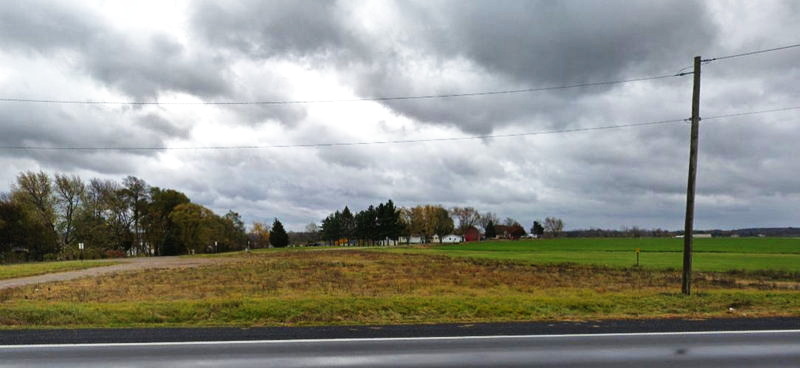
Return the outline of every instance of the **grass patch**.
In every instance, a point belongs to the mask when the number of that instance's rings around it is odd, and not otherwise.
[[[800,309],[800,300],[795,293],[784,292],[758,293],[745,291],[733,292],[713,291],[690,297],[664,293],[618,293],[600,294],[588,292],[568,296],[518,295],[499,297],[463,297],[456,296],[422,297],[404,296],[390,297],[247,298],[238,300],[222,299],[157,302],[83,303],[19,301],[0,305],[0,325],[8,328],[31,327],[88,327],[225,326],[297,326],[330,325],[497,322],[504,321],[569,320],[669,317],[703,318],[733,316],[797,316]],[[728,308],[732,306],[738,306],[732,313]]]
[[[85,261],[71,261],[49,262],[30,263],[3,265],[0,265],[0,280],[4,279],[17,278],[59,272],[71,271],[103,266],[108,266],[120,263],[119,262],[104,260],[89,260]]]
[[[267,251],[243,254],[229,262],[182,269],[150,269],[25,287],[0,291],[0,326],[7,328],[68,327],[205,326],[276,326],[472,322],[626,318],[756,316],[800,316],[800,280],[785,281],[786,274],[726,272],[704,272],[696,274],[695,289],[699,294],[688,297],[678,294],[680,275],[677,271],[570,264],[541,265],[503,260],[460,258],[428,254],[398,254],[360,250]]]

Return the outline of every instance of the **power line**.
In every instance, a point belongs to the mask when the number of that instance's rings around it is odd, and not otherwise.
[[[768,113],[777,112],[796,110],[800,110],[800,106],[790,107],[778,108],[766,110],[755,111],[734,113],[713,116],[707,117],[703,117],[702,120],[710,120],[726,118],[745,116],[752,115]]]
[[[753,51],[730,55],[716,57],[702,60],[705,63],[714,61],[734,58],[753,55],[764,53],[777,51],[799,47],[800,47],[800,43],[795,44],[779,47],[767,49]]]
[[[555,86],[533,88],[502,90],[475,92],[405,96],[371,97],[348,99],[302,100],[247,101],[203,101],[195,102],[117,101],[81,100],[39,99],[17,98],[0,98],[0,102],[67,104],[102,105],[284,105],[330,103],[360,102],[369,101],[414,100],[446,98],[450,98],[527,93],[556,90],[611,85],[679,77],[686,75],[688,73],[676,73],[678,74],[661,75],[629,79],[574,84]]]
[[[588,131],[617,129],[635,127],[659,125],[682,122],[686,119],[671,119],[666,120],[623,124],[580,128],[549,130],[530,132],[473,136],[418,139],[374,141],[350,142],[318,143],[282,145],[203,146],[189,147],[65,147],[29,146],[0,146],[0,149],[11,150],[78,150],[91,151],[95,150],[120,151],[185,150],[230,150],[253,149],[288,148],[312,148],[391,144],[402,144],[432,142],[455,141],[501,138],[555,134]]]
[[[102,146],[90,147],[65,147],[29,146],[0,146],[0,150],[39,150],[62,151],[156,151],[179,150],[243,150],[266,149],[301,148],[316,148],[371,145],[388,144],[403,144],[433,142],[459,141],[544,135],[606,130],[672,124],[686,121],[686,119],[669,119],[664,120],[590,127],[501,134],[483,135],[459,137],[452,137],[417,139],[349,142],[316,143],[279,145],[254,145],[220,146],[171,147],[167,146],[155,147],[106,147]],[[702,120],[711,120],[784,111],[800,110],[799,106],[733,113],[706,117]]]
[[[88,105],[228,105],[282,105],[355,102],[374,101],[411,100],[497,95],[527,93],[556,90],[609,85],[663,79],[688,75],[693,73],[683,71],[690,67],[686,67],[674,74],[661,75],[629,79],[594,82],[533,88],[460,93],[403,96],[371,97],[347,99],[299,100],[235,101],[164,102],[152,101],[119,101],[43,99],[0,97],[0,102],[17,103],[81,104]],[[800,47],[800,43],[785,46],[711,58],[702,60],[705,63],[714,61],[765,53]]]

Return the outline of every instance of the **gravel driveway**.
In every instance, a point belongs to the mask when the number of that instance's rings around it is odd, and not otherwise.
[[[154,268],[183,268],[231,261],[231,258],[189,258],[170,256],[165,257],[144,257],[115,259],[112,261],[120,261],[124,263],[107,266],[103,266],[80,270],[54,273],[10,279],[0,280],[0,290],[5,289],[49,282],[70,280],[85,277],[94,277],[106,274],[118,272],[131,271]]]

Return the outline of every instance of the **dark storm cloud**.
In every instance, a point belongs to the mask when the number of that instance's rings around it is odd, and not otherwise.
[[[466,2],[445,1],[424,3],[422,13],[434,12],[439,15],[431,20],[439,32],[431,32],[430,51],[437,50],[447,55],[463,54],[489,70],[503,73],[512,78],[538,84],[576,83],[617,77],[630,69],[653,72],[671,68],[686,63],[685,56],[690,55],[692,50],[709,44],[714,33],[706,11],[701,2],[685,1],[678,3],[666,1],[633,2],[629,1],[588,2],[584,1],[504,1],[502,5],[486,2]],[[641,66],[642,60],[647,60],[647,66]],[[439,16],[446,12],[447,17]]]
[[[188,138],[190,134],[190,128],[184,126],[180,126],[173,122],[163,117],[153,113],[149,113],[138,118],[137,121],[138,125],[156,133],[160,133],[165,136],[170,137]]]
[[[163,134],[138,129],[130,124],[127,118],[120,118],[118,113],[104,113],[100,110],[94,110],[92,114],[86,114],[82,106],[64,109],[57,107],[30,109],[28,105],[12,104],[5,104],[0,107],[0,125],[3,133],[0,137],[0,146],[63,147],[119,147],[142,146],[160,146],[165,144]],[[157,151],[146,151],[124,152],[108,151],[16,149],[0,151],[1,156],[21,158],[25,157],[33,159],[48,167],[60,170],[86,169],[115,174],[129,172],[136,168],[135,161],[156,155]]]
[[[548,86],[598,81],[644,75],[672,73],[687,63],[694,50],[704,48],[714,40],[715,32],[706,10],[700,2],[615,2],[591,3],[580,1],[563,2],[505,1],[501,5],[490,2],[386,2],[397,11],[392,20],[397,26],[366,30],[358,25],[365,19],[353,18],[352,3],[284,2],[267,4],[255,1],[241,1],[234,5],[203,2],[195,8],[193,27],[215,45],[234,49],[252,57],[290,59],[339,69],[362,97],[462,92]],[[453,125],[470,132],[489,133],[496,127],[530,120],[537,116],[570,122],[575,116],[563,104],[609,89],[596,87],[576,91],[528,94],[511,96],[427,101],[385,101],[395,111],[425,122]]]
[[[94,41],[81,50],[85,57],[85,68],[90,75],[140,100],[152,101],[164,92],[184,92],[207,98],[222,96],[230,92],[226,76],[227,73],[223,59],[209,52],[190,53],[182,45],[164,35],[154,35],[141,40],[129,39],[121,35],[95,35]]]
[[[424,40],[413,46],[444,59],[462,57],[472,62],[483,72],[510,87],[452,83],[444,89],[467,91],[552,86],[673,73],[686,62],[693,49],[704,47],[714,40],[714,30],[702,5],[697,2],[613,2],[591,3],[582,1],[556,2],[507,1],[500,6],[487,2],[427,2],[417,6],[404,3],[404,19],[418,19],[422,24],[416,28],[418,39]],[[449,123],[470,131],[484,133],[496,127],[534,116],[569,122],[574,118],[575,102],[608,91],[604,86],[553,93],[536,93],[500,99],[485,99],[478,103],[466,100],[454,101],[447,110],[421,109],[398,102],[390,102],[392,108],[425,121]],[[377,94],[393,86],[389,76],[398,80],[397,73],[373,73],[378,77],[361,81],[360,91],[365,94]],[[415,76],[404,76],[413,82]]]
[[[26,1],[10,3],[0,9],[0,42],[8,50],[18,49],[22,52],[69,60],[74,56],[79,60],[77,67],[108,86],[116,88],[135,99],[153,101],[160,93],[171,91],[183,92],[206,97],[220,96],[228,91],[223,60],[209,52],[192,53],[166,35],[158,34],[139,37],[115,29],[89,9],[79,6],[67,6],[63,3]]]
[[[46,49],[55,49],[76,44],[93,37],[97,31],[97,26],[102,20],[91,13],[81,11],[69,6],[65,6],[66,3],[37,1],[15,1],[4,4],[0,9],[0,44],[5,49],[13,47],[22,49],[29,52],[36,52]]]
[[[736,4],[694,1],[468,1],[328,2],[324,1],[188,1],[186,34],[126,29],[87,6],[73,3],[13,2],[0,9],[0,58],[13,62],[0,70],[1,96],[93,98],[96,93],[122,94],[126,98],[152,101],[178,94],[181,99],[260,101],[304,99],[319,86],[309,76],[321,76],[319,87],[366,97],[422,95],[541,87],[675,73],[695,56],[713,57],[798,42],[800,12],[796,3],[769,2],[750,9]],[[79,152],[1,152],[0,160],[23,166],[33,162],[47,168],[140,176],[152,184],[186,191],[193,199],[220,212],[233,208],[250,220],[270,221],[277,215],[295,230],[347,205],[356,210],[391,198],[400,205],[435,204],[473,207],[529,223],[547,216],[563,216],[569,228],[596,226],[680,227],[685,197],[688,124],[670,126],[456,142],[261,151]],[[103,108],[0,104],[0,144],[133,146],[200,145],[256,140],[261,144],[291,144],[408,139],[597,126],[689,117],[691,76],[647,82],[522,94],[422,100],[380,102],[389,112],[371,102],[342,105],[273,105]],[[697,211],[698,228],[797,224],[798,176],[797,113],[774,116],[751,116],[745,122],[703,121]],[[798,104],[798,50],[704,64],[701,115],[708,116]],[[348,124],[352,116],[360,123],[375,121],[376,126]]]
[[[348,21],[347,14],[340,11],[337,1],[303,1],[282,0],[278,1],[246,1],[222,3],[215,1],[199,1],[194,4],[193,23],[197,31],[215,45],[236,49],[247,54],[260,57],[288,56],[300,58],[310,56],[345,56],[360,48],[359,42],[347,28]]]

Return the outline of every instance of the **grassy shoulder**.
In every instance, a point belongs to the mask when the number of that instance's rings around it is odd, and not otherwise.
[[[680,276],[677,272],[634,268],[612,268],[573,264],[545,265],[484,259],[457,258],[433,255],[397,254],[359,250],[314,250],[252,252],[224,263],[181,269],[154,269],[52,283],[0,291],[0,328],[191,326],[277,326],[422,323],[602,319],[619,318],[799,316],[800,309],[799,281],[778,280],[770,274],[746,274],[710,272],[698,273],[695,288],[699,293],[688,297],[679,294]]]
[[[103,266],[108,266],[120,263],[119,262],[110,260],[88,260],[86,261],[70,261],[48,262],[31,263],[0,265],[0,280],[5,279],[17,278],[59,272],[71,271]]]
[[[0,304],[0,326],[7,328],[33,328],[150,327],[235,326],[239,327],[392,324],[505,322],[514,321],[580,320],[683,317],[694,318],[731,317],[800,316],[800,298],[796,292],[714,291],[688,297],[675,293],[636,292],[632,293],[600,293],[585,291],[554,296],[542,295],[518,295],[483,297],[464,297],[452,296],[430,297],[408,296],[376,297],[260,298],[101,303],[38,302],[22,301]]]

